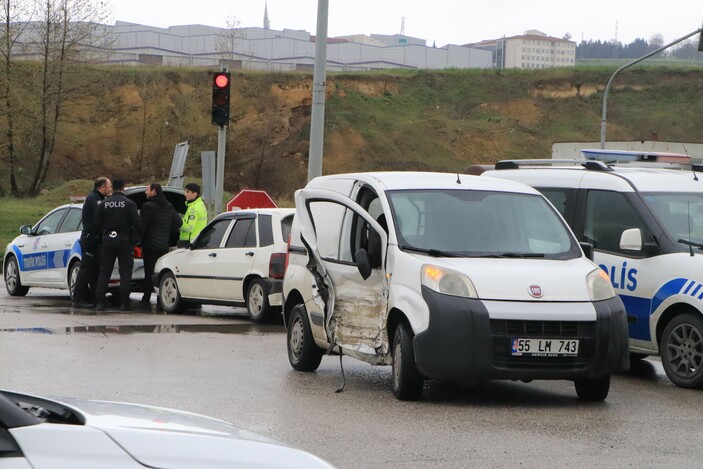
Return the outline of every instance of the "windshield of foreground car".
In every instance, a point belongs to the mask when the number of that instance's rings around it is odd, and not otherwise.
[[[699,244],[703,244],[703,193],[679,193],[643,193],[643,198],[653,210],[671,237],[676,241],[682,239]]]
[[[581,252],[575,240],[555,211],[541,195],[485,191],[436,189],[387,191],[393,213],[400,248],[439,257],[487,257],[569,259],[581,256]]]

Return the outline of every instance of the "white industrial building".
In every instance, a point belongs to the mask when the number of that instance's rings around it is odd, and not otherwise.
[[[105,60],[111,63],[183,66],[213,66],[226,65],[231,69],[245,69],[275,71],[308,70],[313,68],[315,52],[315,37],[306,31],[292,30],[276,30],[254,27],[226,29],[200,25],[173,26],[166,29],[118,21],[114,26],[108,26],[111,39],[111,50]],[[401,35],[386,36],[380,35],[356,35],[328,39],[327,68],[331,71],[362,71],[374,69],[402,68],[415,69],[474,68],[489,68],[493,65],[491,52],[464,46],[448,45],[439,48],[426,46],[425,40]]]

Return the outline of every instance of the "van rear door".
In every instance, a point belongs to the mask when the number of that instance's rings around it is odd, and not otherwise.
[[[309,256],[308,268],[314,280],[313,299],[324,313],[324,325],[329,343],[337,347],[340,352],[373,364],[391,364],[386,326],[388,298],[388,284],[385,264],[388,238],[382,227],[360,206],[344,195],[326,189],[304,189],[296,192],[296,220],[299,224],[302,241],[306,246]],[[371,266],[370,273],[364,281],[358,265],[364,263],[365,256]]]

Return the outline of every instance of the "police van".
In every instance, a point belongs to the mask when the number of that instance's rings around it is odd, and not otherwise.
[[[481,175],[518,181],[535,187],[547,197],[567,221],[580,241],[592,244],[596,263],[609,275],[611,283],[625,305],[628,317],[631,357],[636,360],[651,355],[660,355],[662,364],[672,382],[681,387],[703,388],[703,179],[703,167],[692,165],[690,157],[680,154],[635,152],[608,150],[582,150],[585,160],[515,160],[498,162],[493,169]]]
[[[288,358],[295,371],[316,371],[324,354],[347,355],[375,365],[392,365],[392,390],[397,399],[419,399],[425,379],[443,379],[452,381],[562,379],[574,381],[577,394],[582,400],[597,401],[607,398],[611,374],[629,368],[626,313],[605,273],[588,258],[560,215],[536,189],[509,181],[452,174],[412,172],[380,172],[322,176],[295,193],[296,214],[291,229],[283,285],[283,312],[287,330]]]

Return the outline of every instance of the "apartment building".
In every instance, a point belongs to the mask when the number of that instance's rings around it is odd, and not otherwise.
[[[493,52],[493,67],[498,68],[511,68],[538,69],[558,67],[569,67],[575,65],[576,51],[576,42],[567,39],[552,37],[538,30],[529,30],[523,35],[488,40],[473,44],[468,44],[467,46]]]

